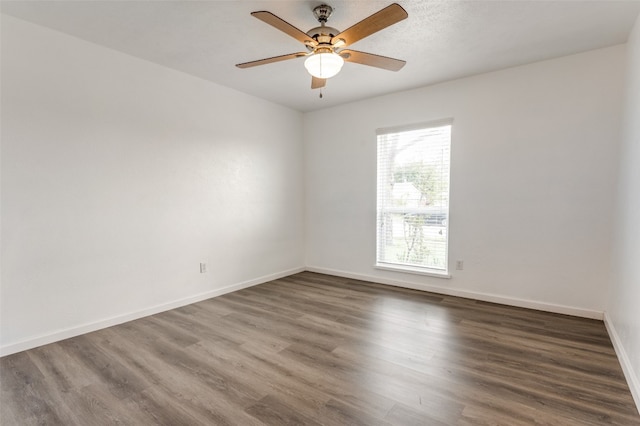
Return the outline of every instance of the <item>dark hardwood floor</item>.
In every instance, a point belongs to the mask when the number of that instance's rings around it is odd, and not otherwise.
[[[0,360],[1,404],[1,425],[276,425],[640,425],[640,418],[602,322],[408,290],[306,272],[132,322],[5,357]]]

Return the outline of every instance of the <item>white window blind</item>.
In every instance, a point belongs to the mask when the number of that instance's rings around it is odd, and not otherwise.
[[[408,270],[446,272],[448,263],[449,186],[450,176],[450,151],[452,120],[426,124],[377,130],[378,153],[377,212],[377,265],[383,267],[391,267]]]

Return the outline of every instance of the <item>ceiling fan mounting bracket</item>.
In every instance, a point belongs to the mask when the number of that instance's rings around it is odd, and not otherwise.
[[[330,6],[325,4],[323,4],[314,8],[313,11],[314,15],[318,21],[319,22],[323,25],[328,21],[328,19],[332,13],[334,9]]]
[[[331,39],[340,33],[340,31],[334,28],[325,25],[327,22],[333,11],[332,7],[323,3],[322,5],[315,7],[313,10],[314,15],[320,24],[320,26],[310,29],[306,34],[313,38],[316,41],[321,44],[331,44]]]

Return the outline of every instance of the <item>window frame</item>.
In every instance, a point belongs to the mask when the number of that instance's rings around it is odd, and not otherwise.
[[[453,142],[453,118],[446,118],[437,120],[376,129],[376,208],[375,212],[376,216],[375,246],[375,269],[386,270],[443,278],[451,278],[449,265],[450,253],[449,241],[450,221],[451,168],[451,149]],[[379,236],[381,223],[380,220],[381,209],[380,202],[380,186],[381,182],[380,165],[380,136],[418,130],[425,130],[431,128],[443,127],[444,126],[451,126],[449,137],[448,180],[447,207],[445,253],[444,269],[437,268],[426,266],[413,265],[380,260],[380,245]]]

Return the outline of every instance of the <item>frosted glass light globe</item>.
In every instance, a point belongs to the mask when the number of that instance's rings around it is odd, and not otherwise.
[[[313,76],[318,78],[325,79],[335,76],[341,69],[344,63],[344,59],[339,55],[335,53],[317,53],[308,57],[305,61],[304,65],[308,72]]]

